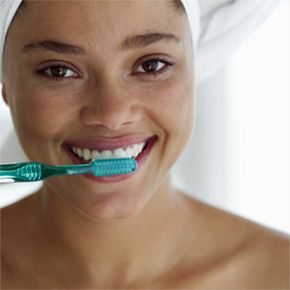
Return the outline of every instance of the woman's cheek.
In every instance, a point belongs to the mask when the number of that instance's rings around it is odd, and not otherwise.
[[[62,96],[41,91],[33,91],[33,90],[16,96],[14,104],[17,126],[26,131],[28,134],[50,138],[52,135],[57,133],[61,130],[70,122],[74,115],[75,107],[73,100],[73,96]]]
[[[190,127],[193,117],[194,100],[193,95],[193,90],[192,81],[186,81],[185,77],[182,80],[182,74],[180,77],[173,79],[169,80],[163,84],[154,92],[147,94],[148,103],[154,111],[156,116],[158,117],[163,126],[170,127],[170,131],[175,130],[180,131],[180,128],[186,128]]]

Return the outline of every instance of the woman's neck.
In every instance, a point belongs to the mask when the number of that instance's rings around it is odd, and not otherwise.
[[[41,205],[40,233],[47,241],[48,248],[52,245],[50,256],[55,252],[63,253],[63,260],[70,256],[75,262],[75,267],[79,267],[79,273],[88,279],[94,281],[108,281],[133,280],[138,277],[162,275],[164,271],[176,264],[179,257],[183,255],[184,247],[176,248],[181,243],[180,238],[183,231],[182,225],[186,224],[190,210],[186,213],[182,196],[175,191],[167,179],[139,214],[129,218],[112,220],[106,219],[91,220],[80,212],[70,206],[56,194],[50,192],[46,189],[42,190],[38,196],[38,201]],[[59,248],[55,251],[55,247]]]

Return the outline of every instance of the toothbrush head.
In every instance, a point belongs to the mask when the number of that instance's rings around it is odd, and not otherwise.
[[[117,158],[113,159],[104,159],[94,160],[91,164],[91,173],[96,176],[109,176],[114,175],[129,174],[134,172],[137,168],[137,163],[135,159],[133,158]]]

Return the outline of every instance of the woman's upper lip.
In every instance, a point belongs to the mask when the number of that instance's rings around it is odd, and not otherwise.
[[[111,150],[122,147],[127,147],[134,144],[138,144],[148,142],[149,139],[157,137],[155,135],[151,136],[126,136],[118,138],[99,138],[74,140],[70,140],[63,143],[70,148],[74,147],[78,147],[82,149],[85,148],[93,150],[100,150],[98,151],[107,150]]]

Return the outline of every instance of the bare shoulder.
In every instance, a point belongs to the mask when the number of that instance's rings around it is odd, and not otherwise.
[[[244,288],[269,289],[289,289],[289,244],[289,236],[284,233],[271,229],[249,220],[217,209],[216,216],[217,221],[219,219],[229,226],[223,228],[223,231],[226,237],[226,232],[230,231],[232,236],[237,236],[237,251],[227,263],[226,269],[235,272],[238,264],[239,269],[239,273],[237,273],[237,280]]]
[[[247,249],[247,253],[245,253],[244,262],[248,264],[249,266],[247,271],[253,276],[254,275],[267,285],[269,289],[289,289],[290,269],[289,263],[290,243],[289,236],[283,233],[249,222],[249,227],[253,228],[252,235],[249,237]]]
[[[192,285],[200,287],[215,285],[216,289],[289,289],[290,268],[289,264],[290,242],[289,235],[264,226],[242,217],[196,200],[190,201],[190,197],[188,202],[196,208],[198,203],[199,210],[204,213],[206,217],[204,225],[206,229],[203,233],[204,238],[203,243],[203,247],[210,253],[205,258],[209,257],[207,269],[210,270],[204,273],[204,279],[197,279]]]

